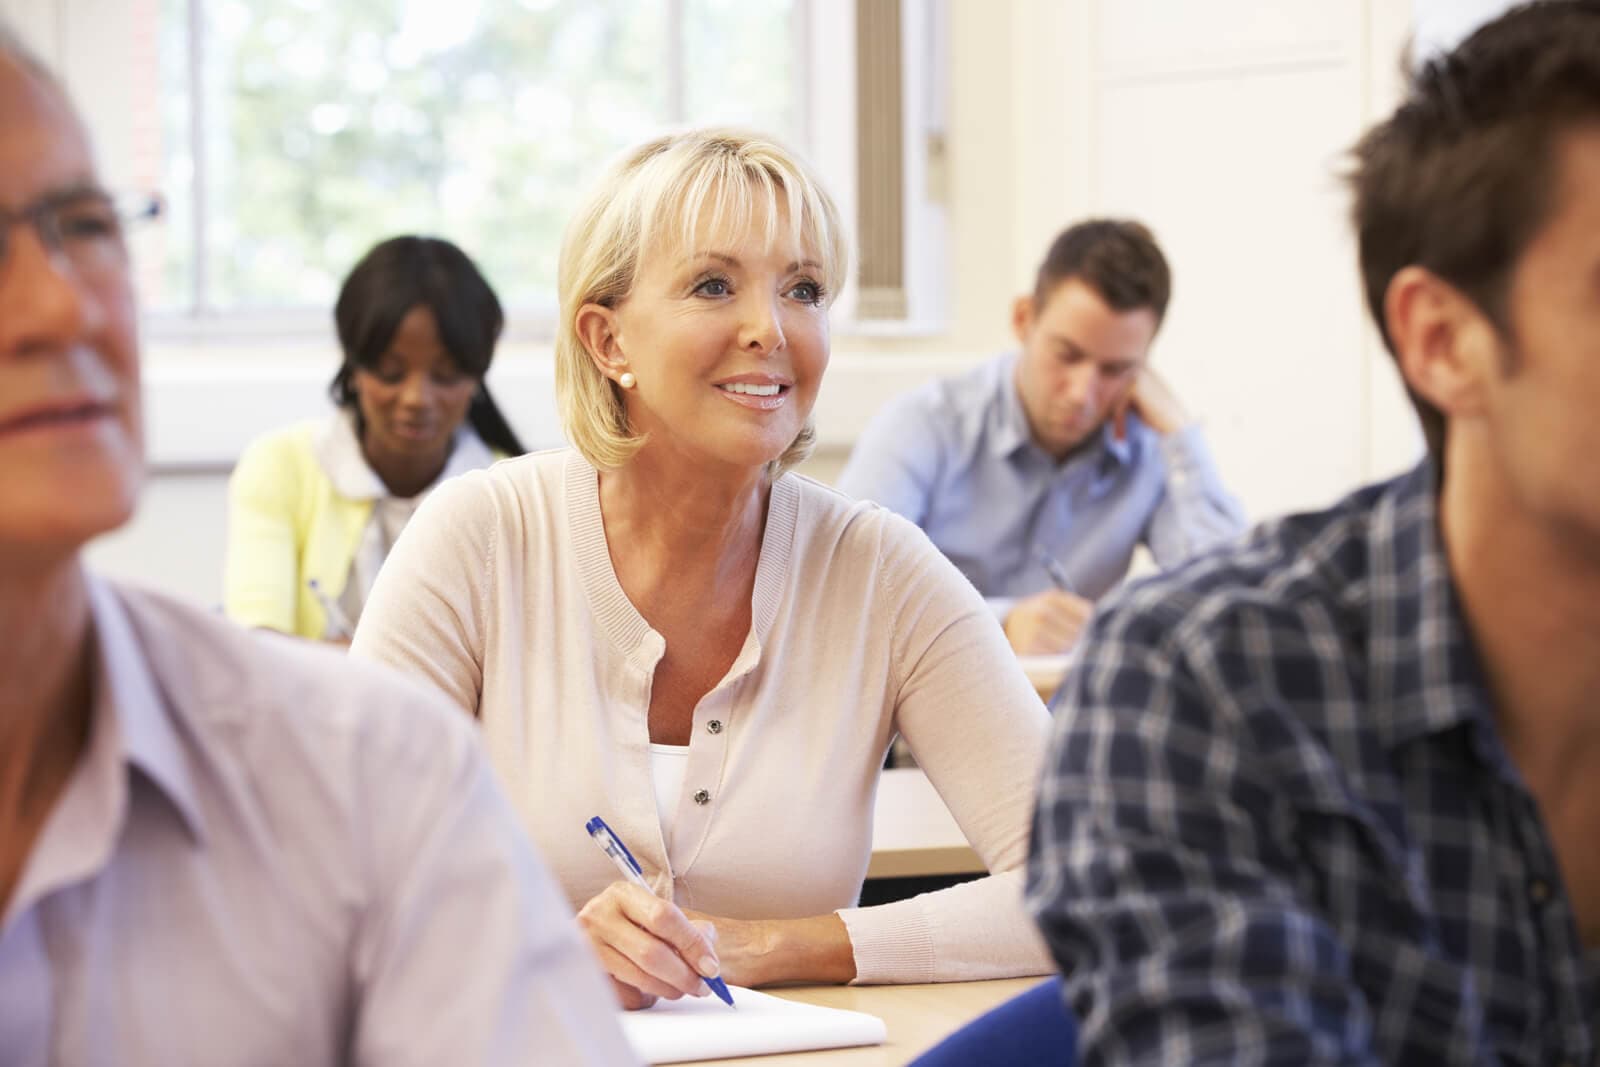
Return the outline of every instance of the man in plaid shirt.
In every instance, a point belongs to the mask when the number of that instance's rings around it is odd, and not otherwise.
[[[1587,1064],[1595,1062],[1600,931],[1600,2],[1553,0],[1513,10],[1419,71],[1402,108],[1355,149],[1355,219],[1368,302],[1422,418],[1431,456],[1408,475],[1361,491],[1326,512],[1267,524],[1244,543],[1128,591],[1101,608],[1062,693],[1034,831],[1028,897],[1065,977],[1066,1002],[1079,1019],[1084,1064]]]

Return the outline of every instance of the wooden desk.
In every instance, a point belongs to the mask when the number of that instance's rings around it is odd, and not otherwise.
[[[766,990],[774,995],[802,1002],[874,1014],[885,1021],[888,1038],[884,1045],[738,1058],[699,1062],[720,1067],[897,1067],[908,1062],[972,1019],[1047,979],[1035,977],[981,982],[894,986],[817,986]]]
[[[1040,697],[1047,705],[1064,678],[1069,662],[1069,654],[1056,655],[1018,656],[1019,663]]]
[[[985,867],[921,768],[895,768],[884,771],[878,787],[874,819],[872,850],[867,878],[918,877],[986,872]]]

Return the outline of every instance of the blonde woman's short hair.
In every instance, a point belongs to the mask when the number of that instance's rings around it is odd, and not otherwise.
[[[764,217],[767,241],[773,241],[783,205],[794,242],[813,253],[821,264],[821,283],[830,302],[845,278],[848,253],[838,209],[808,166],[778,143],[759,134],[733,129],[708,128],[662,136],[632,150],[613,166],[582,203],[564,235],[558,268],[559,323],[555,346],[555,383],[559,410],[568,439],[591,464],[602,470],[621,468],[645,442],[630,429],[620,388],[599,370],[575,330],[578,311],[589,303],[615,308],[630,295],[645,253],[691,247],[697,227],[708,211],[711,227]],[[771,468],[773,477],[806,458],[814,445],[814,428],[810,420]]]

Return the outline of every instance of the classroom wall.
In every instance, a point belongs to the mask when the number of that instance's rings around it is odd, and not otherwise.
[[[1206,424],[1223,469],[1255,518],[1315,504],[1412,461],[1421,447],[1385,356],[1364,319],[1336,173],[1339,153],[1395,99],[1397,54],[1411,24],[1410,5],[1400,0],[1023,0],[984,3],[950,2],[949,215],[953,299],[938,327],[897,333],[836,327],[834,357],[816,415],[823,444],[805,472],[831,480],[864,421],[888,395],[990,355],[1008,344],[1008,301],[1028,287],[1036,261],[1059,226],[1090,212],[1136,213],[1152,223],[1173,260],[1177,292],[1155,359]],[[219,600],[226,474],[239,445],[264,428],[321,411],[324,384],[335,363],[331,335],[228,337],[151,333],[146,344],[152,478],[138,518],[90,550],[97,566],[210,604]],[[116,127],[116,102],[95,98],[89,72],[117,61],[99,42],[114,40],[121,5],[110,0],[4,0],[25,34],[65,60],[69,78],[97,130]],[[515,330],[490,383],[531,444],[556,444],[548,346]],[[118,156],[116,137],[102,133],[102,156],[113,175],[138,163]]]
[[[1104,0],[1094,5],[1093,51],[1082,91],[1087,99],[1087,201],[1092,211],[1143,216],[1159,233],[1175,264],[1175,300],[1161,341],[1161,363],[1181,395],[1207,415],[1221,468],[1234,476],[1256,512],[1313,506],[1333,491],[1393,467],[1392,444],[1380,397],[1393,390],[1388,360],[1365,317],[1340,175],[1343,154],[1377,111],[1367,92],[1383,41],[1369,41],[1370,18],[1386,6],[1318,0]]]

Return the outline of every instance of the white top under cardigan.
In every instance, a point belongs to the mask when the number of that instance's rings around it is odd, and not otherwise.
[[[910,522],[792,473],[773,483],[753,593],[751,634],[726,676],[698,705],[668,853],[653,788],[647,716],[653,673],[666,645],[624,595],[610,562],[594,469],[574,451],[530,454],[445,483],[424,503],[391,554],[367,605],[352,651],[432,681],[463,709],[479,714],[491,758],[537,845],[576,906],[618,877],[583,829],[587,819],[601,814],[631,848],[656,891],[686,907],[739,919],[801,917],[839,911],[853,945],[858,982],[918,982],[1046,973],[1051,966],[1021,900],[1021,880],[1035,786],[1045,744],[1047,715],[981,597]],[[993,876],[911,899],[868,908],[853,908],[868,865],[874,801],[883,756],[897,732],[903,736]]]

